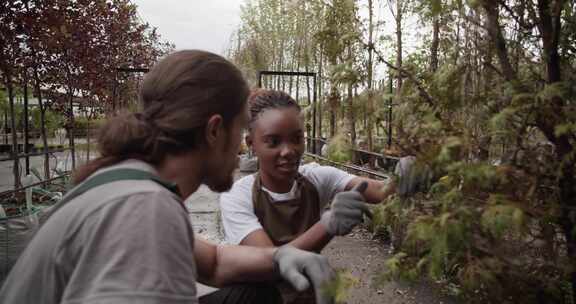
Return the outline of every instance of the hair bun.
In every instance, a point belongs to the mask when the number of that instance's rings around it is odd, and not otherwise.
[[[100,130],[98,140],[102,156],[109,156],[113,155],[118,156],[143,155],[148,154],[150,148],[148,143],[155,137],[153,128],[147,121],[141,113],[124,113],[110,119],[109,123],[105,124]]]

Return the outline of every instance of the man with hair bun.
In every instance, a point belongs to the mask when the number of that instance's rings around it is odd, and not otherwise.
[[[146,76],[141,89],[141,112],[127,113],[109,120],[103,127],[98,137],[100,156],[74,173],[75,187],[54,207],[11,271],[0,291],[0,304],[68,303],[276,303],[280,301],[278,292],[267,285],[238,286],[221,290],[206,298],[197,299],[196,282],[219,287],[250,282],[261,282],[284,279],[301,291],[313,286],[318,303],[332,303],[332,298],[320,290],[335,276],[325,257],[288,246],[266,248],[214,245],[194,235],[183,201],[203,184],[215,191],[227,191],[233,183],[232,173],[236,167],[242,129],[249,124],[246,103],[248,88],[239,70],[222,57],[207,52],[191,50],[176,52],[161,60]]]

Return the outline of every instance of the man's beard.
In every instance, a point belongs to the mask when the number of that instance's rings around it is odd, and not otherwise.
[[[218,162],[217,164],[208,165],[204,173],[205,178],[203,183],[212,191],[220,193],[222,192],[226,192],[231,189],[234,183],[234,172],[238,165],[238,160],[237,158],[232,168],[228,167],[222,169],[222,162]],[[227,140],[227,144],[224,150],[223,155],[228,155],[230,147],[230,141]],[[224,170],[226,170],[225,174],[219,174]]]
[[[220,193],[223,192],[230,190],[234,182],[233,175],[231,172],[224,177],[222,176],[216,176],[205,181],[206,186],[212,191]]]

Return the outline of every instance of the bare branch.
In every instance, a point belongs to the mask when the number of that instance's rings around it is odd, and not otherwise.
[[[426,90],[420,81],[412,74],[406,70],[398,67],[388,61],[381,55],[379,51],[372,46],[359,39],[359,42],[367,49],[371,49],[373,50],[377,60],[382,63],[383,63],[390,68],[396,71],[400,72],[401,76],[406,77],[415,84],[420,94],[432,108],[435,104],[434,100],[432,97]]]

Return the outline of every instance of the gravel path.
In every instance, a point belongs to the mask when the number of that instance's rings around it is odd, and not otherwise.
[[[321,253],[327,256],[335,268],[348,271],[358,280],[358,284],[348,290],[348,304],[379,304],[383,303],[392,304],[457,304],[456,300],[439,294],[438,289],[430,284],[423,283],[413,284],[400,283],[395,281],[383,282],[379,279],[385,269],[384,262],[390,256],[388,247],[380,241],[372,240],[370,234],[360,228],[348,236],[335,238]]]

